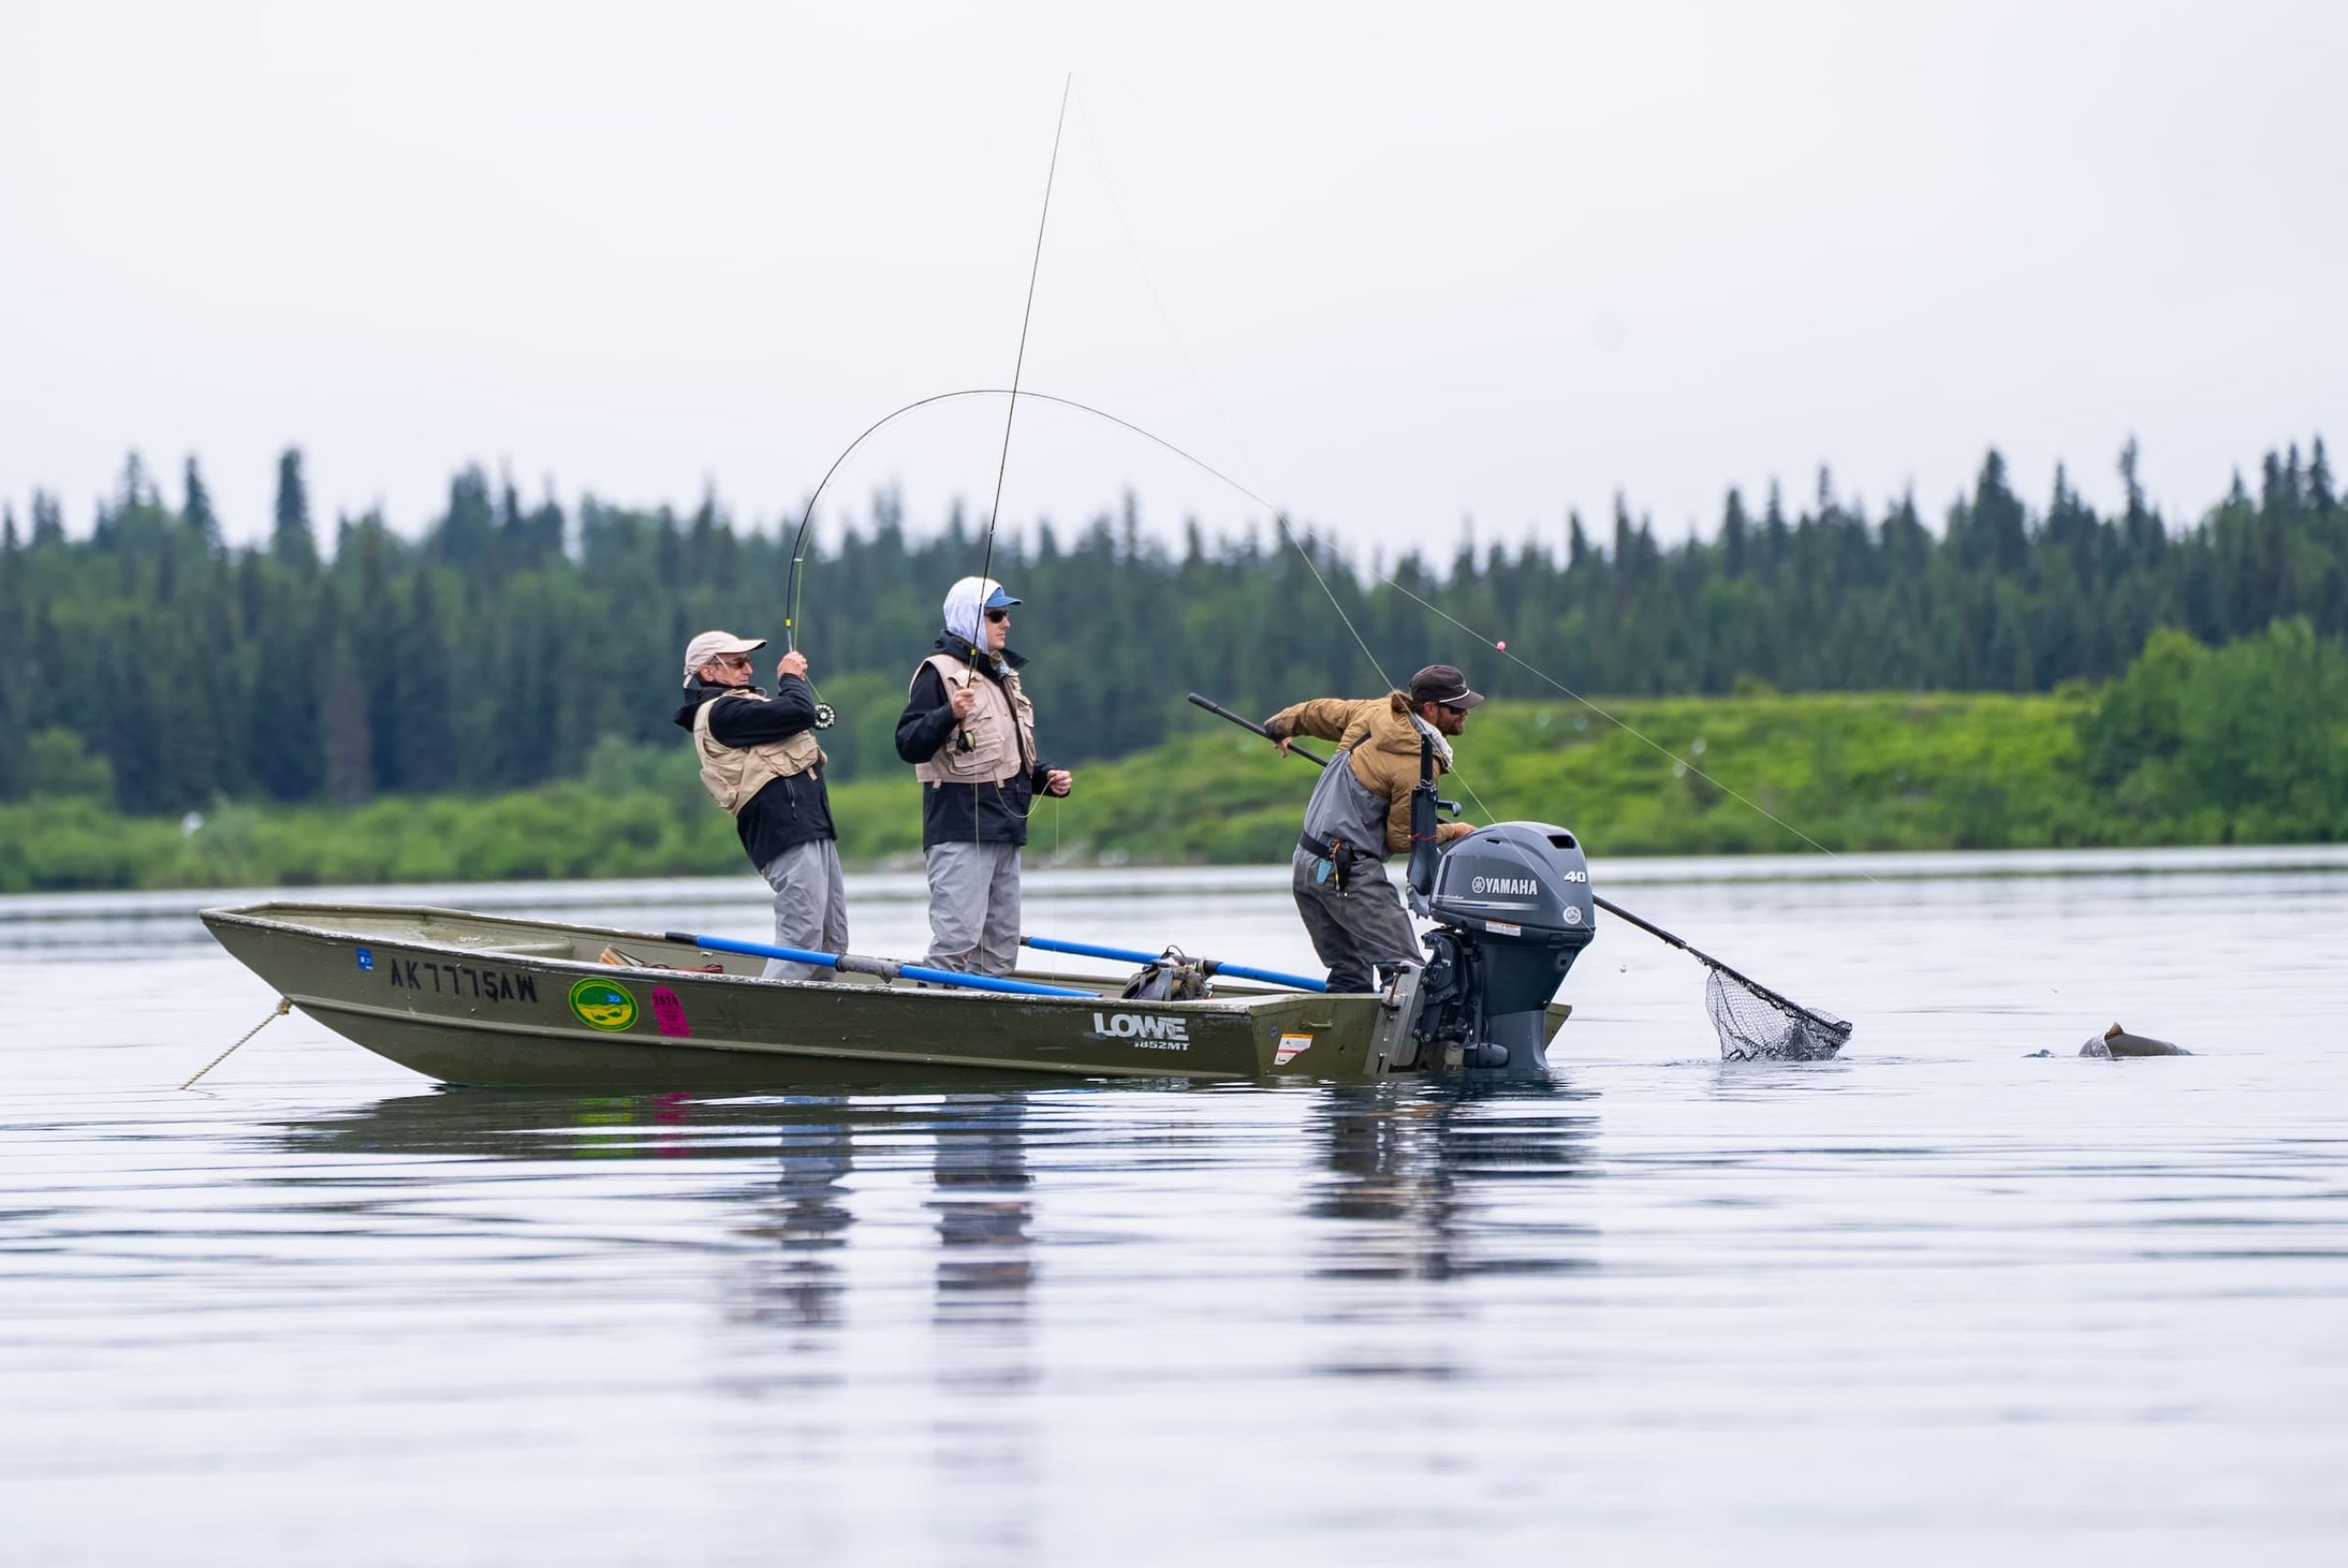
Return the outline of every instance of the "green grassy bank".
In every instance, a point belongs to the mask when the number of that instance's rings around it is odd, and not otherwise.
[[[1756,806],[1838,852],[2348,840],[2348,655],[2289,622],[2214,652],[2174,633],[2158,634],[2124,679],[2047,695],[1867,693],[1626,701],[1604,704],[1627,730],[1573,702],[1487,704],[1460,742],[1456,794],[1475,822],[1526,818],[1572,825],[1598,855],[1765,852],[1805,847]],[[601,747],[583,778],[496,797],[387,798],[349,808],[217,805],[197,823],[124,815],[89,797],[51,796],[0,806],[0,891],[657,876],[729,872],[744,867],[730,820],[708,803],[683,747]],[[1080,768],[1075,797],[1037,806],[1030,855],[1040,862],[1224,863],[1279,860],[1292,844],[1312,767],[1202,714],[1196,730],[1146,753]],[[832,795],[845,857],[866,866],[918,852],[918,789],[907,774],[836,783]]]

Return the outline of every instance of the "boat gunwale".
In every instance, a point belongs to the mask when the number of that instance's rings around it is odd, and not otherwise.
[[[671,968],[661,965],[615,966],[593,960],[504,953],[495,948],[460,946],[418,935],[363,933],[260,914],[266,910],[365,911],[369,915],[436,917],[669,944],[671,939],[664,933],[543,920],[524,916],[489,915],[438,906],[306,903],[271,900],[258,904],[218,906],[199,911],[196,917],[209,927],[216,922],[310,937],[364,943],[372,941],[475,959],[490,955],[515,963],[601,975],[637,973],[673,976],[691,981],[820,990],[824,995],[843,992],[1032,1004],[1096,1006],[1105,1001],[1233,1016],[1252,1016],[1258,1004],[1332,999],[1331,993],[1244,987],[1213,997],[1142,1001],[1098,993],[1080,998],[989,991],[976,988],[903,987],[892,978],[875,985],[853,981],[770,979],[761,976]],[[1048,977],[1080,984],[1115,985],[1111,977],[1055,975]],[[1355,999],[1376,1002],[1375,993],[1364,993]]]

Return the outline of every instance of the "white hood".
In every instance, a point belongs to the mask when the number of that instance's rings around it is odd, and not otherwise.
[[[1001,590],[1001,584],[994,579],[971,576],[958,580],[947,591],[943,607],[945,630],[984,651],[987,646],[980,630],[980,609],[984,602]]]

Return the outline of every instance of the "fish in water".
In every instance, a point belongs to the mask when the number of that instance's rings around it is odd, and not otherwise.
[[[2090,1038],[2078,1052],[2081,1056],[2103,1058],[2190,1055],[2190,1052],[2172,1043],[2130,1033],[2116,1021],[2102,1034]]]

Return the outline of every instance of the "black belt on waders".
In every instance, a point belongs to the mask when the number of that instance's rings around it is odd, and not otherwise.
[[[1356,861],[1366,857],[1352,845],[1341,839],[1324,841],[1308,833],[1300,835],[1299,846],[1331,867],[1326,878],[1340,895],[1346,892]]]

